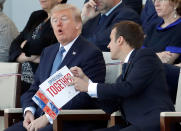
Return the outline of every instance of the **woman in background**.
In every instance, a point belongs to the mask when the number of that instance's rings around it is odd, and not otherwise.
[[[180,72],[180,68],[172,65],[181,62],[180,56],[181,52],[181,0],[154,0],[154,5],[158,16],[162,18],[161,22],[151,25],[146,35],[146,37],[143,44],[143,47],[149,48],[153,50],[158,56],[162,62],[167,64],[164,64],[167,77],[167,81],[169,88],[169,92],[173,101],[174,104],[175,102],[177,89],[179,73]]]
[[[3,8],[3,3],[4,5],[5,0],[0,0],[0,62],[6,62],[8,61],[9,53],[9,49],[12,41],[16,38],[19,33],[14,23],[2,12]]]
[[[140,19],[141,19],[141,23],[144,33],[147,34],[147,32],[152,24],[160,22],[162,19],[159,17],[158,16],[155,9],[154,2],[153,0],[146,0],[146,2],[143,9],[142,8]]]
[[[158,23],[152,25],[149,30],[144,41],[144,47],[150,48],[157,53],[158,57],[160,58],[163,63],[174,64],[180,62],[179,55],[180,57],[181,49],[181,0],[154,0],[154,3],[156,11],[158,15],[158,16],[162,18],[162,21]]]
[[[30,86],[33,82],[33,77],[36,70],[38,66],[38,64],[40,60],[40,55],[43,49],[48,46],[57,42],[57,40],[55,36],[54,35],[50,22],[50,12],[51,8],[57,4],[62,3],[66,3],[67,0],[39,0],[41,6],[43,10],[36,11],[32,13],[24,29],[17,38],[13,41],[11,45],[9,55],[10,53],[9,61],[16,61],[22,63],[22,85],[21,94],[25,92]]]

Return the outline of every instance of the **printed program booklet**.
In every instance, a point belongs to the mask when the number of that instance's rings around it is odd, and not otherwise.
[[[39,87],[40,87],[36,94],[33,96],[32,100],[47,114],[53,119],[55,119],[57,116],[63,105],[64,105],[68,102],[79,93],[79,92],[75,90],[74,86],[68,86],[67,84],[72,81],[69,76],[73,76],[69,69],[68,70],[67,66],[65,66],[59,70],[42,83]]]

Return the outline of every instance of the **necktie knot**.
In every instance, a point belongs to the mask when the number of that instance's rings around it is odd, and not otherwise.
[[[57,53],[56,58],[55,56],[54,62],[52,68],[51,75],[55,73],[58,69],[60,66],[62,62],[63,54],[65,51],[64,47],[62,46]]]
[[[62,46],[59,51],[59,53],[63,55],[64,51],[65,53],[65,48]]]

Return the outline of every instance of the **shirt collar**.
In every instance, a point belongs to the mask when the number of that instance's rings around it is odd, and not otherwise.
[[[126,57],[124,61],[124,63],[128,63],[129,59],[131,55],[134,50],[134,49],[130,51]]]
[[[66,52],[68,52],[71,47],[76,40],[77,40],[78,36],[76,38],[69,43],[64,46],[62,47],[64,47]],[[62,46],[61,42],[60,44],[59,51]]]
[[[112,8],[106,13],[104,14],[107,16],[108,16],[112,13],[114,9],[118,7],[122,2],[122,0],[120,0],[120,2]]]

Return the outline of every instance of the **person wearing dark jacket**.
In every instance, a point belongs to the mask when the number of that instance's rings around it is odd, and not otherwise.
[[[142,0],[122,0],[125,5],[131,8],[137,12],[139,15],[141,13],[142,9]],[[90,0],[85,0],[84,4],[85,3],[89,1]]]
[[[46,48],[42,52],[39,66],[35,74],[35,78],[33,83],[28,91],[24,93],[21,99],[21,105],[23,109],[24,115],[24,120],[7,129],[6,131],[13,131],[15,130],[20,131],[24,131],[28,130],[33,131],[53,131],[53,127],[52,125],[53,121],[48,114],[44,113],[44,111],[39,107],[37,107],[36,103],[31,99],[39,89],[39,85],[41,84],[59,69],[66,65],[69,69],[73,66],[80,66],[89,77],[95,82],[104,82],[105,78],[106,69],[104,59],[101,51],[94,45],[90,43],[84,38],[80,35],[82,28],[82,22],[79,10],[75,7],[71,5],[65,4],[59,4],[54,7],[51,11],[51,24],[58,42],[57,43]],[[88,94],[84,93],[80,93],[77,95],[62,107],[61,109],[93,109],[97,108],[96,101],[89,96]],[[63,131],[89,131],[97,128],[101,126],[95,122],[84,122],[67,122],[63,124]]]
[[[125,5],[122,0],[99,0],[93,1],[95,0],[90,0],[90,1],[85,4],[84,4],[81,15],[82,16],[83,24],[84,24],[83,27],[82,35],[90,42],[96,45],[100,50],[105,51],[109,51],[109,48],[108,50],[107,46],[110,41],[109,35],[114,24],[123,20],[129,20],[133,21],[137,23],[140,23],[139,15],[133,10],[129,8],[126,6]]]
[[[111,58],[119,60],[124,63],[122,66],[122,74],[118,77],[116,82],[112,84],[106,83],[99,83],[91,82],[87,76],[83,73],[79,67],[72,67],[71,70],[74,75],[73,80],[70,84],[74,85],[77,90],[83,92],[87,92],[91,97],[95,97],[98,99],[100,107],[106,112],[110,114],[118,110],[120,111],[125,122],[124,125],[120,123],[110,128],[102,129],[95,131],[160,131],[160,112],[169,111],[174,111],[174,107],[172,102],[169,96],[167,86],[164,70],[162,63],[154,52],[149,49],[140,49],[143,41],[144,35],[143,31],[139,25],[133,22],[127,21],[122,21],[114,26],[110,36],[111,40],[108,46],[111,51]]]

